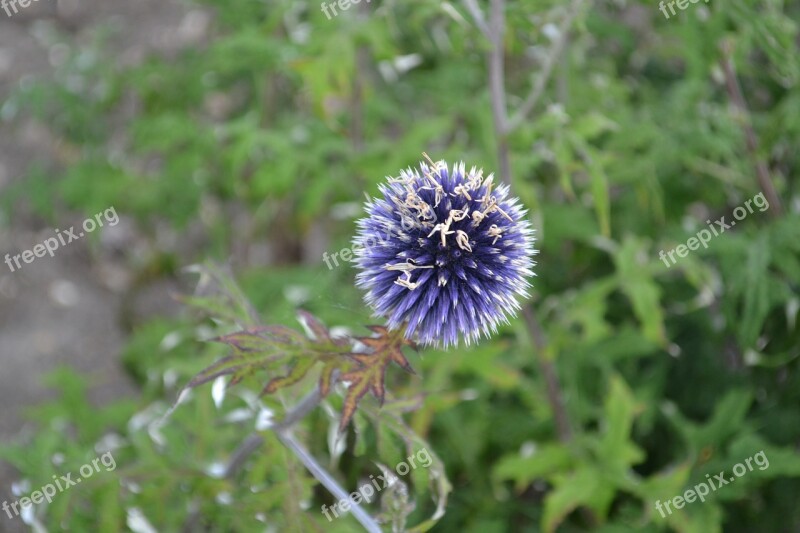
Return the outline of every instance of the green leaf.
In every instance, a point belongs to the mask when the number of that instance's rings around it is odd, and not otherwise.
[[[511,480],[515,482],[516,490],[521,491],[538,479],[548,479],[554,474],[568,470],[573,466],[574,460],[570,451],[564,446],[560,444],[547,444],[537,448],[528,456],[523,456],[517,453],[503,457],[493,469],[492,476],[496,481]]]
[[[695,457],[699,457],[704,449],[712,451],[719,448],[733,435],[740,430],[753,400],[752,393],[746,390],[735,389],[728,392],[717,404],[712,415],[706,423],[701,425],[687,419],[678,412],[671,409],[666,411],[667,416],[674,426],[686,439],[692,453]]]
[[[621,377],[613,374],[610,381],[610,389],[605,403],[603,421],[605,425],[598,449],[598,455],[601,462],[615,478],[622,480],[627,475],[630,466],[640,461],[645,457],[642,450],[630,441],[630,437],[634,419],[637,412],[641,412],[641,408],[637,406],[633,394]]]
[[[584,139],[588,141],[608,131],[616,131],[620,128],[618,124],[604,115],[593,110],[592,112],[582,115],[575,119],[571,129]]]
[[[768,296],[768,268],[770,261],[770,252],[766,235],[762,235],[750,245],[747,258],[741,326],[737,332],[740,343],[747,348],[753,346],[761,331],[764,321],[769,313],[770,303]]]
[[[544,513],[542,519],[542,529],[549,533],[554,532],[559,524],[565,519],[568,514],[580,506],[585,505],[592,501],[602,486],[602,479],[600,474],[596,469],[586,466],[568,475],[561,476],[555,483],[555,490],[545,498]]]
[[[661,290],[652,277],[647,267],[649,263],[646,247],[634,237],[627,237],[614,255],[614,259],[617,270],[617,278],[621,289],[631,301],[635,315],[643,325],[643,332],[646,338],[663,346],[667,343],[664,325],[663,311],[660,304]]]

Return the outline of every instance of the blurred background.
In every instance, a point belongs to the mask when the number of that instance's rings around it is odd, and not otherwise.
[[[387,428],[361,412],[343,440],[335,438],[341,390],[297,425],[296,435],[349,491],[423,443],[442,462],[449,484],[417,468],[400,490],[367,508],[397,530],[419,526],[419,531],[800,531],[800,193],[797,180],[800,136],[799,2],[775,0],[688,2],[556,0],[377,0],[355,4],[292,0],[158,1],[41,0],[0,13],[0,256],[19,253],[113,208],[120,219],[15,270],[0,265],[0,501],[13,502],[111,450],[118,464],[18,518],[0,513],[0,531],[360,531],[351,516],[329,522],[317,509],[334,500],[272,436],[235,476],[219,474],[260,418],[300,399],[315,383],[307,379],[279,398],[257,398],[263,375],[229,390],[201,387],[162,426],[157,424],[191,377],[226,353],[225,346],[203,341],[232,330],[221,312],[200,313],[182,300],[208,279],[190,266],[213,260],[231,274],[264,322],[299,328],[294,312],[307,309],[335,331],[365,336],[373,319],[354,286],[351,264],[328,267],[322,258],[349,246],[366,195],[376,196],[379,183],[422,160],[422,154],[495,172],[528,207],[540,251],[532,298],[512,324],[478,346],[408,355],[417,377],[389,369],[390,410],[404,423]],[[769,459],[769,468],[754,469],[710,495],[662,517],[657,505],[760,452]],[[738,224],[669,264],[659,258],[723,217]],[[768,206],[734,220],[733,211],[760,194]]]

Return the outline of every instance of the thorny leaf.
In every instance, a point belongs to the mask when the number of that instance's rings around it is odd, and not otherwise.
[[[415,374],[402,352],[404,346],[418,347],[412,342],[404,338],[402,330],[390,331],[385,326],[369,326],[374,336],[357,338],[333,337],[328,329],[314,316],[303,310],[298,311],[298,320],[304,327],[306,334],[282,325],[258,325],[258,316],[243,292],[223,269],[211,263],[192,267],[201,277],[195,296],[182,299],[212,317],[226,319],[244,329],[213,339],[230,347],[231,353],[200,372],[187,384],[178,396],[179,401],[185,391],[205,384],[223,376],[232,376],[228,386],[234,385],[261,370],[273,375],[263,389],[261,394],[269,394],[296,384],[308,375],[318,364],[322,365],[318,386],[323,397],[329,394],[337,378],[350,383],[345,399],[339,431],[344,430],[352,419],[360,401],[367,392],[372,392],[382,406],[385,396],[385,375],[387,367],[393,362],[408,372]],[[354,340],[360,341],[366,348],[365,352],[353,353]]]
[[[285,372],[286,367],[291,366],[287,373],[271,379],[263,389],[262,394],[272,393],[300,382],[317,363],[323,363],[319,386],[325,395],[330,390],[332,373],[337,369],[343,372],[354,366],[354,362],[349,357],[351,340],[346,338],[333,338],[320,322],[307,312],[301,311],[298,318],[307,325],[316,336],[313,340],[300,332],[281,325],[259,326],[249,328],[213,339],[230,347],[232,353],[203,370],[186,385],[186,389],[200,386],[226,374],[232,376],[229,386],[235,385],[256,372],[262,370],[277,374]]]
[[[289,373],[285,376],[271,379],[262,391],[262,394],[271,394],[281,389],[295,384],[302,380],[311,368],[316,364],[317,360],[310,358],[298,359]]]
[[[322,365],[318,385],[322,395],[327,397],[333,385],[335,372],[341,372],[341,380],[350,382],[343,409],[340,430],[344,430],[351,420],[360,401],[367,392],[371,392],[382,404],[385,396],[385,369],[393,362],[412,374],[413,370],[402,352],[404,346],[417,347],[402,336],[402,332],[392,332],[382,326],[369,326],[377,336],[357,338],[367,347],[366,353],[353,353],[352,348],[353,339],[345,337],[334,338],[323,324],[307,311],[300,311],[297,318],[307,329],[310,336],[284,326],[276,325],[252,327],[212,339],[231,347],[231,354],[221,359],[199,373],[187,384],[184,390],[201,386],[222,376],[232,376],[228,386],[233,386],[259,371],[266,371],[275,375],[263,388],[262,394],[271,394],[296,384],[306,377],[318,364]]]
[[[405,339],[401,330],[391,331],[382,326],[370,326],[371,330],[378,336],[357,338],[372,351],[367,353],[353,353],[349,356],[359,364],[357,368],[342,375],[341,379],[350,383],[344,403],[340,425],[340,432],[346,428],[353,416],[360,401],[367,392],[371,392],[379,401],[382,406],[385,396],[385,374],[387,368],[393,361],[408,372],[414,374],[413,370],[402,352],[404,346],[416,347],[413,342]]]
[[[256,371],[286,362],[293,353],[301,352],[306,346],[307,341],[302,334],[282,326],[261,326],[244,330],[212,339],[212,341],[226,344],[232,348],[232,354],[216,362],[199,373],[187,384],[186,388],[193,388],[204,384],[221,376],[228,375],[233,376],[228,386],[236,384]]]

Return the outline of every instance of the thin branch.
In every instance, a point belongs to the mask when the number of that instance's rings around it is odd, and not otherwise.
[[[726,88],[730,99],[733,105],[738,111],[741,118],[740,122],[745,138],[746,148],[755,168],[757,179],[762,190],[766,196],[771,208],[770,213],[773,218],[779,217],[782,213],[782,205],[773,184],[767,165],[759,153],[759,146],[758,139],[752,126],[751,116],[733,65],[732,54],[732,44],[726,40],[721,47],[723,56],[721,62],[726,84]]]
[[[569,32],[577,16],[586,0],[573,0],[558,30],[558,34],[546,58],[530,92],[518,110],[508,122],[504,131],[507,134],[513,131],[520,126],[537,104],[545,89],[554,69],[564,50],[569,39]]]
[[[563,23],[556,41],[546,63],[546,69],[537,80],[532,91],[517,114],[510,122],[507,115],[504,69],[504,60],[503,37],[505,30],[505,0],[491,0],[491,8],[489,29],[492,48],[488,56],[488,70],[491,105],[501,180],[508,185],[511,181],[510,166],[510,153],[506,137],[531,112],[540,96],[558,58],[566,45],[568,32],[585,0],[574,0]],[[533,342],[540,371],[545,381],[547,395],[553,414],[559,440],[565,444],[571,443],[573,436],[568,414],[565,406],[563,393],[554,364],[546,356],[547,340],[536,316],[530,308],[526,307],[523,312]],[[588,509],[583,508],[582,512],[589,524],[597,524],[596,516]],[[463,0],[467,6],[473,4],[473,11],[478,9],[473,0]],[[477,22],[482,21],[482,17],[472,13]]]
[[[275,430],[275,432],[280,441],[297,456],[315,478],[338,500],[350,500],[350,508],[353,515],[366,530],[371,533],[382,533],[380,526],[371,515],[366,512],[362,507],[351,500],[349,495],[339,484],[315,459],[294,437],[288,429]]]
[[[318,386],[287,412],[282,421],[275,424],[272,429],[281,443],[289,449],[304,465],[311,474],[338,500],[349,499],[349,495],[339,484],[294,437],[291,431],[294,425],[301,420],[319,404],[323,397]],[[264,443],[264,437],[257,431],[248,436],[234,453],[225,471],[224,477],[231,480],[244,465],[249,457],[259,449]],[[381,533],[381,529],[376,520],[359,505],[351,500],[351,509],[353,515],[369,533]],[[338,380],[338,370],[332,377],[332,384]]]
[[[510,155],[505,132],[507,119],[505,97],[502,38],[505,24],[504,0],[491,0],[491,25],[493,49],[488,58],[490,94],[492,106],[493,123],[497,140],[497,154],[500,165],[500,175],[503,182],[507,184],[511,183],[510,166]],[[528,328],[534,343],[539,367],[545,381],[548,399],[554,414],[558,434],[561,442],[567,443],[573,437],[563,399],[563,395],[554,366],[544,355],[546,344],[543,331],[530,308],[525,308],[524,313]]]
[[[558,438],[564,445],[572,441],[572,430],[563,398],[563,393],[554,363],[546,357],[545,352],[547,342],[543,331],[534,313],[530,307],[524,307],[523,314],[534,344],[538,364],[545,382],[547,397],[554,416]]]
[[[271,427],[281,443],[298,458],[315,478],[339,500],[350,497],[333,477],[303,447],[291,433],[292,427],[314,409],[324,398],[318,385],[294,406],[286,411],[283,420],[275,424]],[[227,290],[229,298],[242,307],[248,316],[244,320],[242,327],[258,325],[260,321],[257,313],[236,283],[229,277],[224,276],[222,269],[208,262],[205,268],[200,270],[203,274],[197,290],[199,294],[210,290],[208,286],[215,280],[220,289]],[[246,463],[249,457],[263,445],[265,439],[260,433],[254,432],[248,436],[233,454],[223,474],[225,479],[231,480]],[[369,533],[381,533],[380,527],[374,518],[356,503],[351,501],[352,514]],[[182,531],[189,533],[196,530],[200,520],[200,508],[194,508],[189,513],[183,525]],[[339,372],[335,370],[331,377],[331,386],[338,381]],[[162,419],[167,417],[177,407],[177,403]]]
[[[505,30],[505,0],[491,0],[490,9],[490,16],[489,27],[495,48],[502,50],[502,47]]]
[[[231,479],[243,467],[249,457],[259,449],[264,442],[264,438],[260,433],[255,432],[248,436],[245,440],[237,449],[232,456],[225,471],[224,478]],[[272,427],[274,431],[285,430],[290,428],[314,409],[318,405],[322,398],[319,388],[317,387],[297,404],[294,408],[287,412],[283,420]]]
[[[547,338],[536,316],[530,307],[525,307],[523,311],[524,317],[528,326],[528,330],[533,340],[538,365],[544,379],[548,401],[553,412],[558,437],[561,442],[566,445],[571,443],[573,439],[572,429],[569,416],[565,406],[563,390],[554,364],[546,355]],[[592,528],[596,528],[599,522],[594,512],[587,507],[581,507],[580,512],[584,519]]]
[[[492,49],[488,56],[488,68],[491,105],[495,134],[497,141],[497,155],[500,165],[500,175],[503,182],[507,184],[511,183],[510,166],[510,153],[506,137],[509,130],[505,96],[503,38],[505,27],[505,0],[491,0],[491,11],[490,24]],[[528,328],[534,343],[538,364],[546,385],[547,396],[553,412],[559,439],[562,443],[569,443],[572,439],[572,431],[563,399],[563,394],[554,365],[545,355],[546,341],[543,331],[532,311],[526,307],[524,313]]]
[[[485,37],[491,41],[492,39],[492,35],[486,22],[482,12],[477,4],[476,0],[462,0],[462,3],[469,12],[478,28]]]
[[[496,139],[500,178],[503,183],[510,185],[512,180],[508,144],[505,133],[507,126],[507,116],[504,63],[505,6],[505,0],[491,0],[490,27],[492,47],[487,57],[490,95],[493,121]]]
[[[285,413],[283,420],[275,424],[272,428],[274,430],[283,430],[288,429],[312,411],[319,403],[323,398],[318,386],[315,389],[310,392],[291,409]],[[264,438],[257,431],[249,436],[245,440],[234,453],[226,469],[225,474],[225,478],[232,478],[245,463],[248,458],[263,444]],[[332,377],[332,383],[335,383],[338,378],[338,371],[335,371]]]
[[[244,465],[249,457],[259,449],[264,442],[264,438],[258,432],[254,432],[246,438],[244,442],[239,446],[232,456],[225,470],[224,477],[231,480]]]

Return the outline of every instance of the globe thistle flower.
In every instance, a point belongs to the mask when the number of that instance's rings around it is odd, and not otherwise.
[[[484,178],[481,170],[472,169],[467,173],[463,162],[454,164],[451,171],[443,160],[435,164],[428,158],[429,165],[422,161],[418,169],[406,169],[379,188],[384,198],[372,199],[365,206],[368,216],[358,221],[358,231],[354,241],[357,286],[366,290],[365,300],[377,316],[386,317],[389,329],[406,328],[405,336],[426,345],[458,345],[460,337],[468,343],[495,332],[500,322],[508,323],[508,316],[514,316],[520,307],[516,296],[530,297],[527,290],[535,253],[533,231],[517,198],[509,198],[509,187],[504,184],[495,186],[493,174]]]

